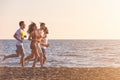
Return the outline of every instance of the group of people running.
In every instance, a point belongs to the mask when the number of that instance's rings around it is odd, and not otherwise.
[[[28,39],[29,40],[31,41],[30,46],[31,50],[31,54],[26,57],[25,58],[25,53],[23,44],[24,42],[24,38],[28,37],[27,36],[26,33],[24,29],[25,29],[25,25],[26,26],[24,21],[20,21],[19,24],[20,28],[15,32],[14,37],[16,40],[16,53],[14,54],[8,55],[4,55],[3,61],[4,60],[5,60],[9,58],[17,57],[21,56],[20,63],[22,67],[24,67],[24,63],[27,61],[31,61],[32,59],[33,63],[32,67],[36,67],[35,66],[39,59],[41,67],[43,67],[43,63],[44,64],[46,60],[45,49],[50,46],[49,45],[47,42],[47,34],[49,33],[48,30],[48,29],[45,25],[45,23],[40,23],[40,27],[38,30],[36,24],[33,22],[32,21],[28,28],[27,33],[29,34]]]

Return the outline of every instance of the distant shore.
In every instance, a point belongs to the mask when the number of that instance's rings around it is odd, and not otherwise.
[[[111,68],[113,67],[107,68],[108,67],[102,68],[74,68],[60,67],[62,68],[50,67],[41,69],[37,67],[37,68],[34,69],[30,67],[20,68],[22,67],[0,67],[0,80],[120,80],[120,68]]]

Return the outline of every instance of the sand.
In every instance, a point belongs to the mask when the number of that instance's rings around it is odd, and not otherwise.
[[[71,68],[63,67],[59,68],[53,67],[48,67],[41,69],[39,67],[32,69],[34,68],[28,67],[23,68],[19,67],[0,67],[0,80],[120,80],[120,68],[105,67],[103,68]]]

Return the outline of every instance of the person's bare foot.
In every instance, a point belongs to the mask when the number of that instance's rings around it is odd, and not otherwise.
[[[35,65],[32,65],[32,68],[35,68]]]
[[[27,58],[23,59],[23,63],[26,63],[30,61],[27,60],[25,59]],[[22,61],[20,61],[19,64],[22,64]]]
[[[43,69],[44,68],[42,64],[40,68],[41,69]]]
[[[22,62],[19,62],[20,65]]]
[[[21,63],[21,67],[24,68],[24,63]]]
[[[25,68],[24,65],[21,65],[21,69],[24,69]]]
[[[4,54],[4,58],[2,60],[3,62],[6,58],[6,57]]]
[[[47,57],[43,58],[43,65],[46,61],[46,58]]]
[[[43,63],[39,64],[41,65],[41,68],[43,68]]]

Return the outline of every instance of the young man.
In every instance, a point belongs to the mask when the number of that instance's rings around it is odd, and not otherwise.
[[[14,37],[16,40],[16,54],[12,54],[7,56],[4,56],[3,60],[7,59],[8,58],[19,57],[20,54],[21,56],[20,62],[22,67],[24,67],[23,63],[25,52],[24,53],[23,41],[26,36],[25,33],[24,28],[25,30],[25,25],[24,21],[20,21],[19,24],[20,28],[15,32]]]

